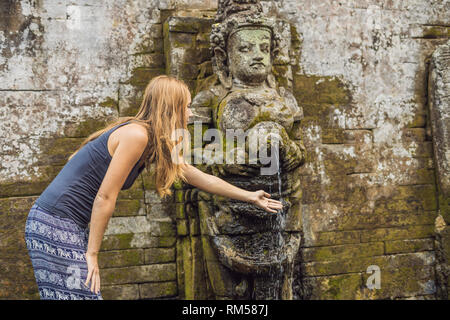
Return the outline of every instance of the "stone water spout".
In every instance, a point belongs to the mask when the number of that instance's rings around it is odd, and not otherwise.
[[[300,182],[295,172],[304,163],[305,151],[303,144],[290,138],[294,122],[301,120],[303,113],[289,89],[278,86],[272,71],[272,63],[280,48],[280,35],[274,18],[264,16],[259,0],[222,0],[219,4],[216,20],[211,32],[212,65],[218,80],[215,85],[197,94],[192,103],[193,108],[207,105],[212,108],[212,123],[222,134],[223,140],[206,145],[205,149],[220,145],[219,152],[225,149],[227,131],[244,132],[246,136],[245,151],[240,157],[241,161],[237,163],[211,163],[212,172],[227,181],[248,190],[264,190],[270,193],[272,198],[282,201],[284,208],[276,214],[267,212],[253,205],[199,192],[198,196],[208,205],[199,205],[198,211],[205,262],[211,290],[216,298],[237,299],[291,299],[294,258],[300,247],[300,231],[292,226],[299,215]],[[259,160],[250,164],[250,141],[255,141],[256,137],[265,143],[258,146],[274,159],[275,170],[265,175],[263,168],[269,168]],[[271,143],[278,140],[278,146]],[[240,155],[236,147],[235,154]]]

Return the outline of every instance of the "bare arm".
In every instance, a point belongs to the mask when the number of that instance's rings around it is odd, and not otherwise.
[[[114,211],[118,194],[132,169],[139,159],[143,152],[147,143],[147,134],[137,130],[130,130],[124,132],[121,136],[106,173],[93,204],[90,225],[90,231],[86,256],[88,267],[88,276],[86,280],[86,286],[91,279],[91,291],[98,292],[100,288],[100,279],[98,269],[97,257],[105,230],[110,219]]]
[[[203,172],[190,164],[187,164],[187,168],[184,173],[188,183],[207,192],[237,200],[252,203],[264,209],[269,212],[276,213],[277,211],[272,209],[281,209],[282,205],[280,201],[269,199],[270,195],[262,190],[252,192],[239,188],[229,183],[218,177]]]

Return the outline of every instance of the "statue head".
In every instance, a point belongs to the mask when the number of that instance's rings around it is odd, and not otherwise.
[[[279,50],[280,37],[275,26],[275,20],[262,16],[262,11],[259,0],[224,0],[219,2],[219,7],[216,20],[221,22],[213,24],[210,39],[211,39],[212,61],[214,71],[218,76],[220,81],[225,88],[229,89],[232,85],[233,78],[238,79],[241,83],[258,85],[267,82],[268,86],[275,87],[275,81],[271,72],[272,68],[272,60]]]

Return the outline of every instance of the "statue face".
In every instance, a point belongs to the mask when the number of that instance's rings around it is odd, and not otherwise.
[[[270,50],[271,44],[271,35],[270,31],[262,29],[244,29],[236,32],[230,37],[228,47],[228,63],[232,75],[245,83],[261,83],[265,81],[271,69],[271,54]]]

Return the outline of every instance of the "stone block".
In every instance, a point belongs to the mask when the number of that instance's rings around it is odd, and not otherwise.
[[[426,211],[421,213],[413,212],[408,212],[396,213],[386,212],[380,213],[376,212],[370,213],[363,212],[357,215],[351,214],[344,216],[334,224],[333,229],[336,230],[341,230],[362,229],[369,230],[377,228],[402,227],[426,225],[429,225],[434,223],[436,216],[436,211]]]
[[[146,204],[147,212],[147,216],[149,220],[150,220],[173,219],[175,214],[174,215],[175,208],[174,210],[175,205],[174,204],[170,205],[171,204],[157,203]]]
[[[165,236],[159,237],[157,236],[153,236],[149,233],[128,233],[124,234],[115,234],[105,235],[103,239],[101,250],[103,251],[112,250],[118,250],[134,248],[143,248],[166,247],[172,247],[176,242],[176,238],[172,236]]]
[[[159,204],[163,202],[163,201],[156,190],[148,189],[145,186],[145,202],[149,204]],[[145,178],[144,179],[145,181]]]
[[[141,249],[128,249],[130,250],[107,251],[103,251],[99,253],[98,259],[100,268],[104,268],[121,267],[142,265],[144,262],[144,251]]]
[[[153,236],[175,236],[175,226],[170,219],[164,220],[148,220],[146,216],[133,216],[131,217],[112,217],[109,222],[108,226],[105,232],[105,235],[117,234],[138,233],[147,233]]]
[[[158,39],[162,39],[163,37],[163,31],[162,24],[160,23],[156,23],[151,25],[149,35],[153,38]]]
[[[145,209],[144,211],[142,200],[136,200],[138,199],[134,200],[117,200],[115,210],[113,214],[114,217],[127,216],[145,215]]]
[[[194,47],[195,41],[195,36],[192,34],[184,32],[171,32],[169,35],[169,39],[171,47],[176,48],[180,47],[181,48],[189,48]]]
[[[386,241],[385,244],[386,254],[403,253],[415,252],[424,251],[430,251],[434,249],[434,243],[432,239],[417,239],[411,240],[405,239],[407,240],[402,240]]]
[[[358,274],[350,274],[331,276],[326,276],[306,278],[305,280],[312,289],[311,295],[307,298],[314,300],[355,300],[362,284],[361,274],[357,273]]]
[[[174,280],[169,282],[146,283],[139,284],[140,299],[146,299],[163,298],[176,296],[178,292],[177,284]]]
[[[183,256],[183,240],[182,238],[178,238],[176,244],[176,254],[177,276],[177,281],[179,293],[179,298],[181,299],[185,299],[185,276]]]
[[[213,19],[209,19],[193,17],[180,17],[172,16],[167,19],[165,23],[169,24],[168,25],[168,30],[173,33],[193,33],[206,32],[210,31],[210,27],[213,22]]]
[[[175,248],[151,248],[149,249],[145,249],[144,252],[144,260],[145,264],[157,264],[162,263],[175,262]]]
[[[106,286],[102,286],[101,291],[102,296],[104,300],[135,300],[139,299],[139,288],[138,284],[131,284],[129,285],[120,285]]]
[[[413,239],[418,239],[427,238],[431,237],[434,233],[434,225],[421,225],[419,226],[396,227],[390,228],[382,228],[370,230],[361,230],[361,242],[380,241],[392,240]]]
[[[411,152],[411,156],[419,158],[420,157],[431,157],[433,156],[432,147],[432,143],[429,141],[425,141],[420,143],[414,142],[404,142],[403,144],[408,151]]]
[[[423,112],[416,112],[413,119],[408,125],[409,128],[422,128],[426,126],[427,117],[426,113],[422,111]]]
[[[135,54],[130,56],[130,62],[128,67],[130,71],[135,69],[138,68],[165,68],[165,64],[164,55],[160,53],[146,53],[142,54]]]
[[[152,78],[153,78],[159,75],[165,74],[165,70],[163,66],[158,66],[160,67],[151,68],[143,67],[139,67],[132,70],[132,76],[126,81],[124,83],[133,85],[134,86],[146,86]]]
[[[322,143],[327,144],[341,144],[345,142],[345,138],[344,129],[336,128],[323,128],[322,131]]]
[[[308,262],[304,263],[305,276],[312,276],[331,275],[362,272],[366,273],[369,266],[374,265],[378,266],[383,274],[383,270],[390,269],[395,270],[395,266],[398,268],[397,272],[402,273],[401,267],[410,269],[410,265],[418,269],[416,270],[425,269],[432,266],[434,262],[434,253],[429,251],[425,252],[422,252],[383,256],[360,257],[359,259],[349,259],[329,261]],[[413,278],[414,281],[428,277],[424,274],[419,277]]]
[[[63,135],[67,138],[86,138],[92,133],[96,131],[104,128],[110,122],[116,119],[116,115],[112,116],[113,115],[104,117],[96,118],[86,118],[81,121],[67,121],[63,129]],[[115,107],[118,108],[118,106]]]
[[[108,268],[102,270],[102,280],[105,285],[110,285],[125,284],[149,282],[158,282],[176,280],[176,268],[174,263],[168,263],[166,264],[160,264],[135,266],[120,268]]]
[[[176,203],[176,219],[185,219],[186,217],[185,211],[185,207],[184,203]]]
[[[177,219],[177,235],[180,236],[185,236],[189,234],[189,221],[186,219]]]
[[[328,104],[341,104],[346,105],[349,101],[350,95],[347,88],[345,86],[340,80],[334,77],[323,77],[311,75],[306,75],[294,74],[294,87],[293,91],[299,104],[319,104],[323,103]]]
[[[331,231],[319,232],[315,235],[315,239],[313,241],[313,245],[322,246],[337,244],[352,244],[360,242],[360,231]]]
[[[210,61],[211,57],[211,54],[209,48],[188,48],[184,50],[183,58],[183,62],[187,63],[198,64],[196,65],[203,63],[207,61]]]
[[[200,234],[200,227],[199,220],[197,219],[189,219],[189,234],[192,236],[196,236]]]
[[[378,265],[380,269],[380,289],[375,289],[369,290],[366,285],[360,299],[392,299],[404,297],[410,297],[426,295],[434,295],[436,291],[434,268],[434,253],[430,252],[419,252],[417,253],[393,255],[385,257],[384,261],[380,261]],[[363,284],[367,284],[367,280],[371,273],[363,273]]]
[[[13,197],[33,196],[40,195],[56,176],[62,168],[62,166],[41,166],[36,168],[39,173],[39,176],[32,176],[31,179],[23,180],[8,181],[0,182],[0,198]]]
[[[339,245],[333,246],[329,246],[306,248],[302,250],[303,257],[302,261],[306,262],[315,261],[326,261],[358,259],[361,257],[376,256],[384,254],[384,242],[369,242],[371,243],[351,244]]]
[[[134,183],[129,189],[120,191],[117,199],[120,200],[139,200],[143,199],[144,195],[144,192],[142,184],[142,174],[140,174],[136,179]]]

